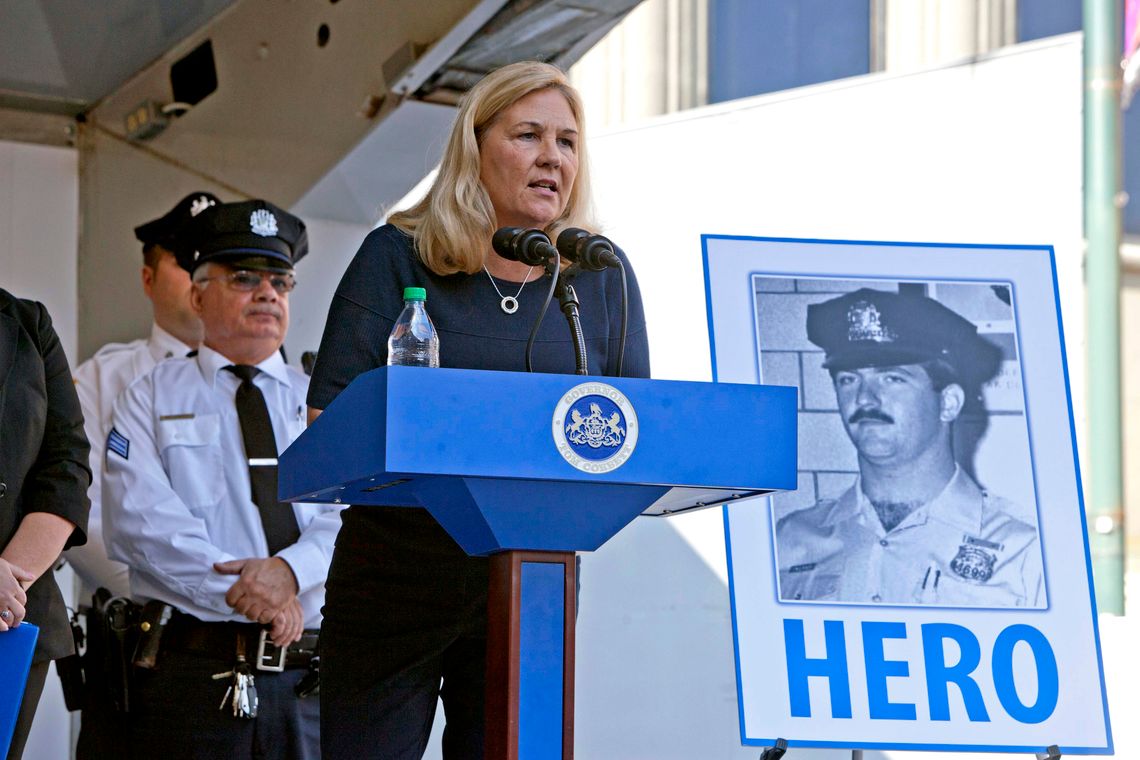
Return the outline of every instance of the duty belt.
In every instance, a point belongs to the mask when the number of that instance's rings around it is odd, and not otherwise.
[[[178,613],[170,621],[165,632],[164,649],[203,654],[220,660],[232,660],[236,652],[244,651],[247,660],[259,671],[281,671],[287,669],[308,668],[317,652],[319,630],[305,629],[300,640],[283,649],[276,647],[268,637],[268,629],[253,623],[221,622],[203,622],[189,615]]]

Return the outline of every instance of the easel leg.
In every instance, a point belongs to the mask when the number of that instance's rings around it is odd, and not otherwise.
[[[1063,757],[1060,751],[1058,745],[1052,745],[1047,748],[1045,753],[1037,753],[1035,756],[1037,760],[1058,760]]]
[[[787,748],[787,741],[779,737],[774,746],[764,750],[760,757],[760,760],[780,760],[786,752]]]

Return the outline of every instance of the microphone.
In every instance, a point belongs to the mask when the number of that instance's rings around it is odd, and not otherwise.
[[[492,248],[502,257],[529,265],[543,265],[558,255],[558,250],[551,244],[547,235],[539,230],[516,227],[504,227],[495,232],[492,239]]]
[[[590,233],[585,230],[577,228],[567,228],[557,238],[557,249],[562,257],[579,265],[583,270],[599,272],[609,267],[622,267],[621,261],[616,254],[612,242],[604,236]]]
[[[582,270],[600,272],[611,266],[619,270],[621,281],[621,320],[616,365],[616,376],[622,376],[628,327],[628,297],[627,276],[623,263],[616,253],[613,243],[605,237],[577,228],[566,228],[557,238],[557,249],[561,257],[579,266]]]

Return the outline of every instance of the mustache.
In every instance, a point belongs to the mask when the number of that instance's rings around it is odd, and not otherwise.
[[[872,420],[892,424],[896,421],[891,416],[875,408],[859,408],[847,420],[850,425],[863,420]]]
[[[282,314],[281,310],[275,307],[269,306],[255,306],[246,310],[245,314],[250,315],[267,314],[277,318],[281,318]]]

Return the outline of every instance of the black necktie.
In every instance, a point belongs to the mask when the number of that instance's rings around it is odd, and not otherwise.
[[[248,459],[251,485],[251,497],[258,509],[271,556],[298,540],[300,533],[291,504],[279,502],[277,496],[277,447],[265,399],[260,389],[253,383],[253,379],[260,371],[257,367],[246,365],[230,365],[224,368],[236,375],[242,381],[236,392],[236,407],[239,418],[246,455]]]

